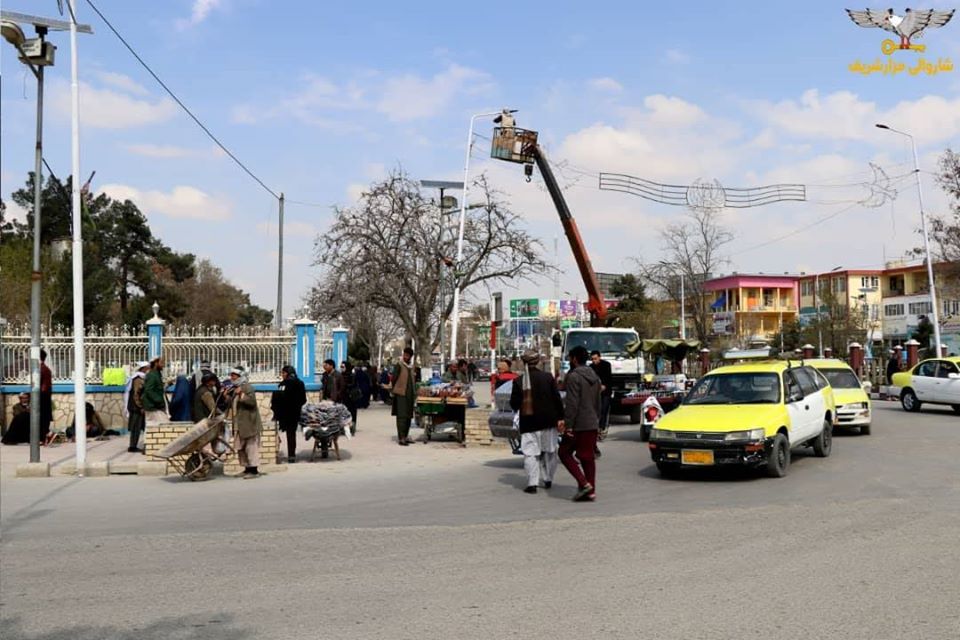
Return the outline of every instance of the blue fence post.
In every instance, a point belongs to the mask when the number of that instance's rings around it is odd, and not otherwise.
[[[301,319],[294,322],[296,334],[294,365],[301,380],[308,382],[313,382],[315,375],[315,362],[316,324],[310,319]]]
[[[162,355],[162,347],[165,321],[158,316],[159,306],[155,301],[151,308],[154,314],[153,318],[146,321],[148,337],[148,360],[151,360]]]
[[[347,361],[348,349],[348,329],[341,327],[332,329],[332,357],[338,368],[340,363]]]

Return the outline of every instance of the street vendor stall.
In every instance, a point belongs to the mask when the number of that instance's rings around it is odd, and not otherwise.
[[[426,441],[430,441],[437,434],[451,435],[458,443],[465,444],[465,426],[466,410],[470,403],[470,397],[472,393],[468,386],[457,384],[442,384],[419,387],[416,403],[416,415],[417,423],[423,427]]]

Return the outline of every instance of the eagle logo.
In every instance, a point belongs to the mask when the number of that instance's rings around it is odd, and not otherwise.
[[[868,9],[861,11],[846,9],[849,16],[854,23],[865,28],[880,28],[900,36],[900,43],[898,47],[893,40],[884,40],[882,44],[882,52],[888,56],[896,50],[913,50],[923,52],[926,45],[910,43],[912,38],[920,38],[925,29],[941,27],[947,24],[954,15],[955,10],[914,10],[906,8],[903,16],[896,15],[891,7],[885,11]]]

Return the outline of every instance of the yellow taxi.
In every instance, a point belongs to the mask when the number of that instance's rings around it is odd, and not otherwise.
[[[832,388],[836,406],[836,421],[838,427],[853,427],[858,429],[861,435],[869,435],[871,431],[871,420],[872,404],[865,387],[852,368],[843,361],[838,359],[825,358],[808,360],[804,363],[814,368],[826,377]]]
[[[950,405],[956,414],[960,414],[960,356],[926,359],[907,371],[896,373],[892,376],[892,385],[901,388],[900,396],[902,407],[911,412],[919,411],[923,403]]]
[[[765,360],[720,367],[703,376],[692,389],[678,408],[665,415],[651,432],[648,445],[652,458],[662,475],[669,475],[683,468],[737,465],[764,469],[771,477],[783,477],[787,472],[792,448],[809,446],[820,457],[829,456],[832,448],[832,431],[836,417],[836,405],[831,387],[825,377],[802,361]]]

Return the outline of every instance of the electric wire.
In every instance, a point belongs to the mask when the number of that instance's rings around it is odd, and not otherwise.
[[[269,187],[213,134],[167,85],[140,56],[91,0],[86,0],[87,3],[141,65],[167,93],[218,147],[223,151],[245,172],[265,190],[275,198],[279,200],[279,195]]]

